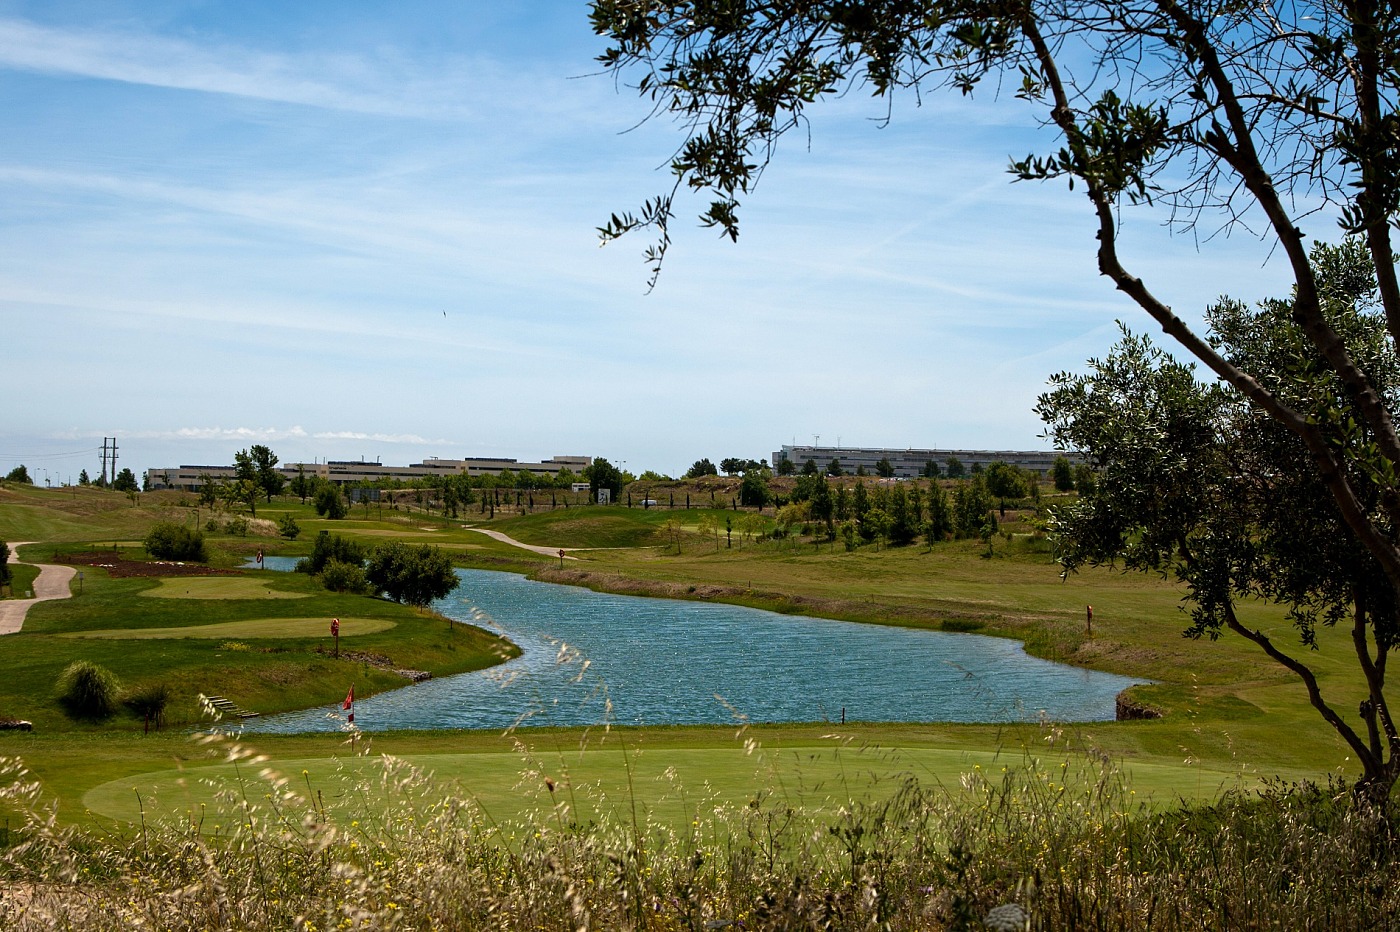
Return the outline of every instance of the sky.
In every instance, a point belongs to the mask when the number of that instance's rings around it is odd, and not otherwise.
[[[808,132],[788,139],[742,211],[740,241],[730,244],[692,221],[705,204],[684,200],[660,283],[648,294],[644,234],[599,247],[596,227],[670,186],[666,166],[682,135],[593,60],[602,50],[582,2],[306,2],[134,0],[0,2],[0,356],[5,386],[0,416],[0,475],[23,462],[37,482],[56,485],[99,473],[102,438],[116,437],[122,468],[225,464],[249,444],[266,444],[285,462],[351,458],[401,465],[431,457],[589,455],[677,476],[700,457],[768,458],[783,444],[1045,450],[1033,404],[1052,372],[1081,370],[1117,340],[1117,320],[1146,333],[1153,325],[1095,272],[1093,216],[1083,195],[1060,184],[1013,183],[1007,159],[1051,142],[1011,94],[895,100],[892,116],[860,90],[814,112]],[[1130,214],[1122,258],[1184,316],[1194,317],[1222,293],[1251,301],[1287,292],[1284,264],[1255,238],[1171,236],[1153,213]]]

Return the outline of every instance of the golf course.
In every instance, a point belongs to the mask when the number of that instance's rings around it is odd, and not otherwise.
[[[1049,806],[1042,829],[1072,817],[1099,827],[1155,818],[1357,776],[1345,746],[1318,716],[1296,678],[1242,638],[1184,639],[1180,592],[1171,581],[1098,569],[1063,577],[1029,511],[1010,513],[995,540],[848,549],[816,537],[719,534],[725,511],[587,506],[452,517],[390,505],[331,521],[289,496],[258,506],[259,518],[292,515],[303,531],[295,540],[211,531],[207,565],[162,565],[145,554],[141,541],[156,522],[215,527],[222,521],[178,491],[125,496],[92,488],[53,490],[13,485],[0,489],[0,539],[28,541],[11,560],[24,596],[40,565],[76,568],[68,597],[29,604],[20,631],[0,639],[0,718],[33,726],[0,732],[10,783],[0,810],[15,835],[95,832],[150,847],[152,837],[229,839],[223,856],[298,823],[340,827],[333,846],[382,855],[404,841],[395,825],[422,826],[453,813],[453,828],[526,859],[527,848],[547,859],[547,840],[618,836],[629,851],[655,833],[689,852],[737,843],[765,819],[775,845],[813,831],[839,842],[851,821],[913,810],[959,820],[980,807]],[[589,726],[359,732],[339,708],[349,686],[358,700],[410,686],[412,676],[444,677],[493,668],[520,653],[501,633],[382,598],[327,591],[316,576],[248,567],[253,555],[305,556],[322,530],[354,540],[432,545],[458,564],[626,595],[736,604],[787,615],[1015,639],[1036,657],[1138,679],[1118,702],[1128,721],[1061,722],[1028,712],[1017,720],[967,724],[889,721],[752,722],[739,708],[726,724],[623,727],[603,715]],[[57,685],[75,660],[100,665],[131,695],[159,686],[170,697],[157,721],[123,712],[87,721],[66,712]],[[1353,710],[1364,694],[1346,633],[1327,628],[1308,659],[1333,707]],[[327,705],[323,727],[300,734],[244,733],[233,711],[260,716]],[[1284,613],[1266,604],[1245,604],[1247,622],[1296,652]],[[789,658],[812,678],[845,660],[837,652]],[[826,841],[782,859],[834,857]],[[52,813],[55,828],[36,830],[42,812]],[[1120,855],[1096,851],[1104,865]]]

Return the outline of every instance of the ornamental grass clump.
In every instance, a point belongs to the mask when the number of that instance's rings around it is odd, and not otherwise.
[[[121,685],[116,675],[104,667],[88,661],[75,661],[67,666],[59,676],[56,686],[56,697],[60,705],[69,717],[79,721],[100,722],[109,719],[118,711],[121,695]]]

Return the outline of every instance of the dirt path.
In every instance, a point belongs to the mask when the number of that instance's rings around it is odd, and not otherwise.
[[[41,569],[33,584],[34,597],[29,599],[9,599],[0,601],[0,635],[16,633],[20,631],[30,606],[38,602],[71,597],[71,581],[76,573],[75,567],[46,564],[33,564]],[[13,563],[23,562],[13,558],[18,548],[34,542],[18,542],[9,544]]]
[[[579,558],[568,555],[568,551],[582,548],[556,548],[538,545],[530,545],[519,541],[499,531],[481,528],[469,527],[468,529],[488,536],[503,543],[540,554],[552,557],[559,557],[570,560],[576,560]]]

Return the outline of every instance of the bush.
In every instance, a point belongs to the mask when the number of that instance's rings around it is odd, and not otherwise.
[[[116,713],[121,691],[120,681],[110,670],[88,661],[75,661],[64,670],[57,681],[57,699],[67,715],[75,720],[96,722],[106,720]]]
[[[358,564],[344,562],[333,559],[326,563],[320,575],[322,583],[328,591],[362,594],[369,591],[369,585],[364,567]]]
[[[321,574],[329,562],[333,560],[357,566],[363,565],[367,552],[366,548],[351,539],[321,531],[317,536],[310,557],[299,561],[295,567],[296,571],[313,575]]]
[[[160,559],[183,560],[198,562],[205,562],[207,555],[202,532],[190,529],[181,524],[165,522],[154,525],[143,542],[148,555]]]
[[[290,513],[286,513],[279,519],[278,526],[278,533],[283,537],[289,540],[294,540],[300,534],[300,528],[294,517]]]
[[[147,730],[154,726],[158,731],[164,723],[165,712],[172,695],[172,688],[166,683],[145,685],[129,693],[122,702],[135,717],[143,719]]]
[[[231,534],[242,537],[246,537],[249,527],[249,523],[247,519],[241,515],[237,515],[228,519],[225,526],[225,530]]]
[[[348,513],[348,506],[339,489],[330,483],[321,486],[315,494],[314,503],[317,514],[333,520],[344,519]]]

